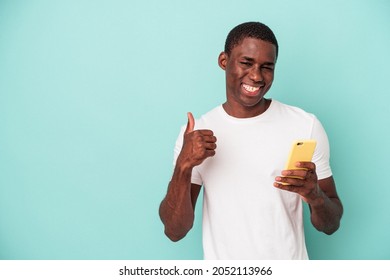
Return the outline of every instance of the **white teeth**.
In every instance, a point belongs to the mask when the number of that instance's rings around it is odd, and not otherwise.
[[[243,85],[244,89],[250,92],[254,92],[260,89],[258,88],[260,87],[254,87],[244,84]]]

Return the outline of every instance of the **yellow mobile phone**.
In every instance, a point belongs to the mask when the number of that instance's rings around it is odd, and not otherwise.
[[[295,166],[296,162],[301,161],[306,161],[310,162],[312,159],[315,149],[317,141],[313,139],[308,139],[310,140],[298,140],[293,142],[288,159],[288,160],[285,166],[285,170],[298,169],[302,169],[304,168],[299,168]]]

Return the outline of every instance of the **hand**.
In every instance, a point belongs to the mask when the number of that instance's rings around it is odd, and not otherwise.
[[[193,116],[191,112],[187,113],[188,121],[186,129],[184,133],[183,146],[180,154],[178,158],[178,162],[187,166],[191,168],[202,163],[206,158],[211,157],[215,155],[216,143],[217,140],[213,133],[213,131],[204,129],[205,130],[194,130],[195,122]]]
[[[316,165],[312,162],[297,162],[296,167],[301,169],[291,170],[283,170],[280,176],[276,177],[275,180],[274,186],[280,189],[289,191],[294,192],[299,194],[305,202],[310,203],[320,196],[321,189],[318,184],[318,180],[316,172]],[[299,178],[290,178],[293,176]]]

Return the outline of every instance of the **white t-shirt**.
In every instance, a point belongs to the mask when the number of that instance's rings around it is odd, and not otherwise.
[[[304,236],[302,202],[300,196],[294,193],[274,188],[273,183],[284,167],[293,141],[301,139],[317,139],[317,144],[313,160],[316,165],[318,178],[323,179],[332,175],[329,163],[329,146],[327,136],[321,124],[315,116],[295,107],[272,100],[270,107],[261,115],[251,118],[236,118],[227,114],[221,105],[212,110],[195,121],[195,129],[211,129],[217,138],[216,156],[207,159],[200,165],[194,168],[192,174],[192,183],[204,186],[203,217],[203,250],[205,259],[308,259]],[[181,150],[185,126],[183,126],[175,147],[174,164]]]

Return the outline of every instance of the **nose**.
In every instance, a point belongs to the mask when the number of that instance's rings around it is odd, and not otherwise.
[[[256,83],[260,83],[263,82],[264,78],[262,74],[261,69],[257,67],[253,67],[250,72],[249,75],[249,77],[252,81]]]

